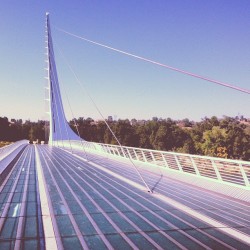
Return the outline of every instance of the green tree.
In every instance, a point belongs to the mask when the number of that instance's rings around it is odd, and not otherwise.
[[[227,138],[226,130],[223,128],[218,127],[220,126],[215,126],[210,130],[206,130],[203,134],[203,142],[201,143],[201,147],[204,155],[212,156],[216,156],[217,148],[226,146],[226,136]]]

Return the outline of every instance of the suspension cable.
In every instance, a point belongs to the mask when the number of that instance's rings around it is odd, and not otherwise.
[[[78,135],[81,140],[80,139],[82,147],[87,161],[88,161],[88,157],[86,151],[84,147],[82,138],[81,138],[77,123],[70,103],[69,100],[67,93],[63,84],[62,85],[61,84],[62,88],[62,89],[66,97],[68,105],[70,109],[71,115],[73,118],[74,125],[76,129]],[[61,50],[58,45],[57,45],[54,40],[54,44],[56,48],[59,52],[62,58],[65,60],[65,58]],[[73,154],[73,151],[72,152]]]
[[[64,33],[77,38],[96,45],[100,46],[119,53],[141,60],[172,70],[189,76],[213,83],[229,88],[245,93],[250,94],[250,90],[241,88],[237,86],[220,81],[205,77],[197,74],[167,65],[150,59],[140,56],[121,50],[104,44],[97,42],[72,33],[62,29],[55,26],[54,26],[56,29]]]
[[[124,155],[125,158],[126,156],[126,155],[122,146],[119,140],[105,119],[102,113],[96,104],[92,97],[87,90],[83,83],[81,82],[73,69],[66,58],[62,53],[62,51],[60,51],[61,54],[65,62],[74,76],[76,80],[83,92],[85,92],[88,97],[92,103],[99,114],[102,118],[109,130],[117,142],[121,149]],[[135,169],[137,173],[143,182],[146,187],[148,192],[151,193],[152,193],[152,191],[144,179],[136,166],[130,157],[130,155],[128,158]]]

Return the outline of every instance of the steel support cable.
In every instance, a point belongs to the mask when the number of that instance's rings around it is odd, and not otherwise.
[[[61,113],[64,117],[64,113],[62,101],[60,97],[60,92],[58,79],[57,75],[55,71],[55,59],[54,52],[52,44],[52,39],[49,35],[50,28],[48,24],[47,31],[48,35],[47,39],[48,43],[48,49],[47,58],[48,56],[49,70],[50,68],[49,74],[52,73],[52,82],[53,80],[55,84],[53,85],[50,81],[50,83],[53,87],[53,91],[52,93],[54,96],[54,102],[56,109],[58,120],[58,124],[60,128],[61,139],[60,143],[62,143],[63,148],[64,146],[64,139],[62,136],[62,130],[59,118],[59,108]],[[72,153],[72,147],[71,142],[69,137],[69,133],[67,129],[66,119],[64,119],[64,123],[62,126],[64,125]],[[58,103],[57,104],[57,99],[60,102]],[[59,143],[57,137],[57,144]]]
[[[55,94],[57,95],[59,102],[58,104],[62,114],[65,118],[62,101],[60,97],[60,93],[59,84],[58,78],[56,72],[54,72],[55,68],[55,60],[54,51],[52,43],[52,39],[50,33],[50,27],[48,23],[47,25],[47,43],[48,51],[47,55],[49,63],[49,70],[50,68],[49,75],[51,71],[52,72],[53,78],[55,83],[53,87],[54,87]],[[69,143],[71,150],[72,154],[73,152],[71,142],[69,135],[68,129],[67,128],[66,119],[64,119],[64,128],[65,128]],[[64,148],[64,138],[62,138],[62,132],[61,135],[61,142]],[[58,123],[60,127],[59,115],[57,115],[58,117]],[[57,106],[57,113],[59,112]],[[56,99],[55,102],[56,103],[57,103]],[[57,138],[57,142],[58,144],[58,140]],[[52,61],[51,59],[52,57]]]
[[[69,145],[70,143],[71,152],[73,153],[71,142],[69,135],[68,129],[67,128],[66,119],[64,119],[64,127],[66,131],[68,139]],[[63,109],[62,102],[59,103],[62,114],[64,113]],[[64,138],[61,138],[61,141],[64,148]],[[55,84],[57,89],[58,87],[59,89],[59,84],[57,87],[57,84]],[[57,92],[58,94],[59,99],[60,99],[59,94],[59,92]],[[60,84],[58,82],[56,83]],[[56,90],[59,91],[59,90],[60,89]],[[58,123],[60,123],[59,121]]]
[[[104,44],[97,42],[72,33],[64,30],[60,28],[54,26],[56,29],[64,33],[77,38],[85,41],[114,51],[128,56],[154,64],[183,74],[206,81],[229,88],[245,93],[250,94],[250,90],[241,88],[237,86],[220,81],[205,77],[197,74],[167,65],[150,59],[140,56],[121,50]]]
[[[79,79],[75,72],[64,55],[62,54],[61,54],[66,64],[69,68],[83,92],[85,92],[88,97],[92,103],[99,114],[102,118],[112,135],[115,139],[120,147],[123,153],[125,158],[126,158],[126,155],[120,142],[111,128],[105,119],[102,113],[96,104],[92,97]],[[134,167],[137,173],[143,182],[146,187],[148,192],[152,193],[152,191],[144,179],[136,166],[130,157],[130,155],[128,158],[131,163]],[[60,51],[61,53],[63,52],[61,51]]]
[[[60,97],[60,94],[59,83],[60,82],[56,81],[57,79],[54,74],[55,74],[53,70],[52,72],[53,76],[57,84],[54,85],[55,89],[59,102],[59,104],[58,104],[61,111],[62,116],[64,113],[62,101]],[[69,137],[69,133],[67,129],[66,119],[64,119],[64,126],[68,139],[69,145],[70,143],[71,152],[73,152],[70,138]],[[62,132],[61,135],[61,142],[64,148],[64,138],[62,136]],[[60,124],[59,126],[61,125],[59,119],[59,115],[57,115],[58,117],[58,124]],[[54,56],[54,52],[52,55],[53,57],[53,61],[55,60]],[[59,111],[57,106],[57,108],[57,114]],[[56,104],[56,101],[55,102]]]
[[[68,104],[70,109],[71,115],[73,118],[74,125],[76,128],[78,136],[81,138],[81,144],[84,151],[85,156],[87,161],[88,161],[88,157],[83,144],[83,141],[80,135],[77,123],[76,122],[76,118],[75,118],[71,104],[70,104],[68,96],[63,84],[61,85],[64,93],[66,97],[67,101]],[[63,54],[61,50],[55,42],[54,40],[54,44],[56,48],[59,52],[62,58],[64,59],[64,58]],[[72,147],[71,145],[71,150],[73,154],[73,152]],[[66,119],[65,120],[66,122]]]
[[[56,81],[57,79],[56,75],[54,74],[53,65],[52,66],[53,60],[51,60],[51,56],[54,60],[54,52],[50,45],[51,43],[49,33],[50,26],[47,26],[47,31],[48,40],[47,48],[48,46],[47,53],[48,65],[48,69],[50,93],[50,99],[51,113],[52,113],[51,117],[53,120],[53,126],[56,130],[57,128],[55,121],[54,112],[56,112],[56,114],[58,122],[57,122],[59,126],[59,131],[61,135],[61,139],[62,137],[62,131],[60,123],[59,116],[58,112],[59,112],[57,105],[57,100],[56,102],[57,94],[56,89],[51,89],[55,87],[54,86],[51,82],[52,81]],[[52,137],[52,146],[54,141],[53,135],[49,135]],[[59,147],[58,137],[57,140],[57,146]],[[64,148],[64,144],[62,142],[62,144]],[[59,132],[57,131],[56,131],[57,133]]]
[[[57,122],[58,120],[57,124],[58,124],[61,137],[62,143],[63,148],[64,148],[64,144],[62,138],[62,130],[59,117],[59,111],[57,101],[55,98],[57,98],[58,94],[56,89],[56,87],[52,93],[53,96],[54,94],[53,101],[54,99],[54,103],[52,100],[52,106],[53,108],[55,106],[55,110],[54,109],[50,111],[52,111],[54,114],[54,110],[55,112],[56,110]],[[52,71],[49,71],[53,73],[52,74],[53,80],[55,80],[55,77],[53,69]],[[58,137],[57,140],[57,146],[59,147]],[[52,125],[55,126],[56,130],[57,128],[56,124]],[[55,87],[54,85],[53,87]],[[57,130],[56,132],[58,132]]]
[[[57,120],[58,122],[54,124],[55,129],[57,129],[57,126],[55,125],[58,125],[60,133],[61,139],[62,140],[59,140],[57,131],[56,130],[57,137],[57,146],[60,147],[59,145],[61,144],[64,149],[64,143],[62,139],[63,137],[62,130],[62,126],[60,122],[59,109],[60,107],[58,106],[62,105],[60,101],[58,104],[57,100],[60,100],[60,97],[57,86],[58,82],[58,78],[56,72],[54,71],[55,67],[55,60],[53,48],[49,45],[52,44],[51,38],[49,35],[48,40],[48,44],[49,52],[48,56],[49,62],[49,67],[50,69],[49,74],[50,72],[52,76],[50,79],[55,83],[54,85],[51,81],[50,84],[52,87],[51,92],[51,96],[53,96],[52,103],[53,107],[55,107],[55,109],[53,109],[53,115],[55,110],[56,112]],[[52,61],[51,59],[52,57]]]

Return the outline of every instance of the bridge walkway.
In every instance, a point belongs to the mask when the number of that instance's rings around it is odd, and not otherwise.
[[[146,164],[140,163],[136,163],[136,165],[147,184],[153,192],[163,194],[163,195],[183,204],[190,208],[198,211],[202,214],[219,221],[246,234],[250,235],[250,204],[240,200],[201,188],[176,180],[169,175],[162,169],[158,167],[146,166]],[[96,163],[104,167],[109,170],[137,183],[144,185],[138,176],[132,164],[127,159],[119,160],[116,158],[109,155],[106,157],[88,153],[87,158],[91,161]],[[79,151],[74,151],[74,153],[84,158],[87,156],[84,153]]]
[[[34,150],[34,146],[27,146],[25,149],[0,187],[0,249],[44,249],[45,245],[42,222],[42,217],[41,213],[39,192],[37,182],[36,166]]]
[[[109,159],[88,154],[89,163],[70,153],[54,147],[45,146],[37,146],[52,206],[51,212],[54,217],[59,236],[56,240],[66,249],[78,249],[82,248],[99,249],[230,249],[246,249],[250,247],[241,238],[232,236],[219,228],[196,218],[186,210],[178,209],[169,202],[165,202],[158,198],[156,193],[160,192],[165,196],[182,203],[192,210],[207,216],[207,218],[213,217],[223,222],[225,227],[241,233],[246,239],[250,240],[249,219],[249,205],[232,200],[185,185],[170,179],[164,178],[159,181],[159,176],[143,171],[144,176],[152,187],[158,182],[152,194],[137,188],[127,182],[113,176],[95,165],[103,166],[135,182],[139,181],[130,165]]]

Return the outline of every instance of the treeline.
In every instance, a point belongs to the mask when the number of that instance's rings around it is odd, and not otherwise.
[[[44,141],[45,139],[45,121],[41,121],[35,122],[27,121],[23,122],[22,119],[12,119],[9,121],[7,117],[0,117],[0,141],[4,141],[13,142],[24,139],[27,139],[31,141],[37,140]]]
[[[250,124],[246,119],[237,117],[233,118],[229,117],[225,117],[221,120],[214,116],[210,118],[205,118],[200,122],[191,122],[187,119],[180,121],[175,121],[171,119],[159,119],[155,118],[147,121],[125,120],[111,121],[107,122],[122,145],[136,147],[159,150],[170,151],[219,157],[235,159],[250,160]],[[84,119],[79,117],[76,122],[80,134],[85,140],[110,144],[118,144],[107,127],[104,122],[95,122],[90,118]],[[70,123],[73,129],[76,131],[73,119]]]
[[[112,130],[122,145],[136,147],[159,150],[170,151],[211,156],[215,156],[234,159],[250,160],[250,124],[246,119],[237,117],[225,117],[219,120],[216,116],[209,118],[205,118],[200,122],[192,122],[187,119],[177,121],[170,119],[159,119],[155,118],[145,121],[130,120],[107,121]],[[45,121],[32,122],[28,121],[23,122],[19,120],[12,120],[9,122],[7,118],[0,118],[0,140],[10,141],[14,141],[22,139],[37,140],[45,140]],[[75,132],[79,131],[81,137],[88,141],[112,144],[118,144],[107,127],[104,121],[95,121],[90,118],[85,119],[81,117],[75,120],[70,120],[70,125]]]

